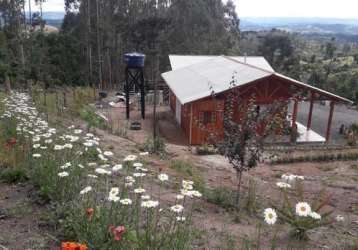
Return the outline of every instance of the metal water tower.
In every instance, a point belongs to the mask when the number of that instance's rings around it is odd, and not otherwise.
[[[124,87],[126,98],[126,116],[129,120],[130,114],[129,100],[130,98],[130,92],[133,87],[140,90],[141,101],[141,114],[143,119],[145,119],[145,92],[144,71],[144,67],[145,55],[139,53],[133,52],[135,53],[129,53],[125,54],[124,59],[126,64],[125,73],[125,89]]]

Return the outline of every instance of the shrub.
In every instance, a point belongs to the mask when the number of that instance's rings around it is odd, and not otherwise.
[[[226,187],[218,187],[213,189],[209,190],[205,193],[207,201],[211,203],[215,204],[227,210],[232,210],[236,207],[235,202],[235,192],[232,190]]]
[[[107,124],[105,120],[96,113],[94,108],[87,106],[80,111],[80,117],[87,122],[88,129],[89,131],[92,127],[96,127],[101,129],[105,129],[107,126]]]
[[[162,156],[166,153],[165,148],[166,148],[165,141],[163,138],[159,137],[154,138],[152,137],[148,137],[145,142],[141,147],[142,150],[145,151],[152,153],[158,154]]]
[[[214,146],[206,144],[203,144],[203,145],[196,147],[196,153],[199,155],[212,155],[217,153],[217,151],[214,147]]]
[[[28,178],[24,170],[21,169],[7,168],[6,169],[0,172],[0,180],[10,184],[24,182],[28,180]]]

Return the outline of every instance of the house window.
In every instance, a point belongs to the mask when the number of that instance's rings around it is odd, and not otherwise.
[[[209,111],[202,111],[204,112],[200,112],[200,116],[199,118],[201,123],[205,125],[211,124],[216,122],[216,119],[215,112]]]

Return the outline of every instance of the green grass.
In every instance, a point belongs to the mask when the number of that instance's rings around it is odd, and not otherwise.
[[[24,182],[28,180],[28,178],[24,170],[18,169],[6,168],[0,172],[0,180],[5,181],[3,182],[11,184],[13,183],[17,183]]]
[[[217,187],[206,191],[205,196],[208,202],[212,203],[229,211],[235,210],[233,209],[237,206],[235,206],[235,194],[233,190],[226,187]]]
[[[204,192],[206,188],[205,187],[205,182],[203,178],[203,177],[192,163],[188,161],[180,160],[172,160],[170,163],[169,167],[174,170],[178,173],[182,175],[184,178],[192,180],[194,183],[194,187],[201,192]]]

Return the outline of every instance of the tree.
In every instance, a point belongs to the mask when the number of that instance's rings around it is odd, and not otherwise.
[[[223,123],[223,127],[224,133],[222,138],[216,131],[208,130],[205,125],[199,122],[199,128],[206,132],[211,137],[207,140],[217,147],[219,153],[226,157],[236,172],[238,182],[237,187],[236,206],[239,210],[239,206],[243,173],[256,166],[262,159],[265,139],[272,134],[281,133],[286,129],[286,123],[288,100],[279,100],[266,106],[265,110],[260,110],[257,105],[255,96],[241,96],[240,91],[237,87],[236,75],[234,74],[230,83],[230,88],[225,96],[219,98],[224,98]],[[213,99],[218,98],[214,92],[212,94]],[[238,121],[235,113],[240,115]]]

